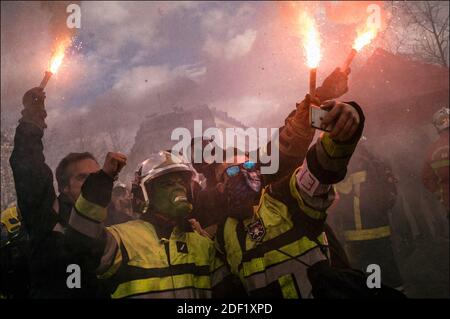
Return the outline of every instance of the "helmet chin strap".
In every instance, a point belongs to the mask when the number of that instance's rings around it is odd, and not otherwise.
[[[149,210],[149,198],[145,185],[145,183],[147,179],[143,179],[145,180],[141,181],[140,185],[139,185],[142,191],[143,197],[144,197],[145,205],[144,211],[141,213],[147,213]]]

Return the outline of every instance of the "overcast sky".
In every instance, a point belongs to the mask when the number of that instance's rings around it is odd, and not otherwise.
[[[84,114],[95,116],[119,115],[124,125],[136,124],[143,116],[176,106],[189,107],[205,103],[212,107],[220,108],[247,125],[271,126],[278,125],[297,101],[302,99],[307,90],[308,76],[298,31],[293,18],[302,10],[309,10],[316,16],[322,37],[323,60],[320,65],[318,75],[319,81],[343,61],[351,46],[356,26],[366,20],[367,1],[350,5],[332,1],[326,4],[309,3],[243,2],[89,2],[81,2],[81,29],[76,30],[76,45],[66,57],[63,66],[46,88],[49,127]],[[56,38],[67,30],[63,24],[67,16],[64,3],[52,4],[37,2],[1,2],[1,91],[2,125],[13,125],[19,117],[21,97],[26,90],[39,84],[45,70]],[[370,48],[358,57],[355,66],[370,53]]]

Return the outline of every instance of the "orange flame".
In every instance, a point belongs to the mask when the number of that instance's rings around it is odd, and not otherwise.
[[[68,46],[69,46],[71,42],[70,40],[67,40],[60,42],[53,54],[49,64],[49,71],[54,74],[57,72],[63,61],[65,55],[65,51]]]
[[[299,24],[300,32],[302,36],[302,40],[307,62],[307,66],[310,68],[317,68],[321,59],[320,39],[320,35],[317,28],[314,18],[313,18],[305,12],[302,12],[299,16]]]
[[[362,48],[371,43],[373,39],[375,39],[376,36],[378,31],[377,28],[373,27],[372,28],[368,28],[363,32],[358,32],[358,35],[354,42],[353,47],[355,50],[359,52]]]

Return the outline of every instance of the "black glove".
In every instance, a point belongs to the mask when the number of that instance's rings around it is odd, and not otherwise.
[[[337,268],[329,266],[326,261],[320,261],[308,268],[307,273],[309,279],[312,286],[312,293],[315,299],[402,299],[407,297],[403,293],[395,289],[382,284],[380,288],[368,289],[366,282],[367,278],[365,274],[357,270],[349,268]]]
[[[340,68],[336,68],[324,81],[321,87],[317,88],[316,93],[322,103],[327,100],[334,99],[338,98],[343,95],[348,91],[348,76],[350,72],[350,68],[342,72]]]
[[[37,126],[42,129],[46,128],[45,119],[47,115],[45,108],[44,101],[46,97],[43,88],[37,87],[31,89],[24,94],[22,102],[25,109],[21,112],[22,116],[19,122],[24,122],[31,123]]]

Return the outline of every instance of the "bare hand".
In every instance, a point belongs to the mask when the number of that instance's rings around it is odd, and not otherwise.
[[[321,87],[317,88],[317,94],[322,101],[338,98],[343,95],[348,91],[348,76],[350,72],[350,68],[343,71],[342,72],[340,68],[336,68],[324,81]]]
[[[122,168],[126,165],[127,158],[124,154],[112,152],[108,152],[106,156],[104,164],[102,170],[108,175],[113,178],[117,178],[116,177],[120,172]]]
[[[206,231],[202,228],[200,224],[196,219],[193,218],[188,220],[191,225],[192,229],[198,233],[199,234],[210,239],[212,239],[211,235]]]
[[[326,116],[322,119],[322,127],[325,128],[329,125],[335,123],[333,128],[330,134],[330,138],[342,142],[349,140],[357,130],[359,126],[360,122],[360,118],[358,113],[355,108],[348,104],[332,100],[324,103],[321,107],[325,109],[330,109]]]

